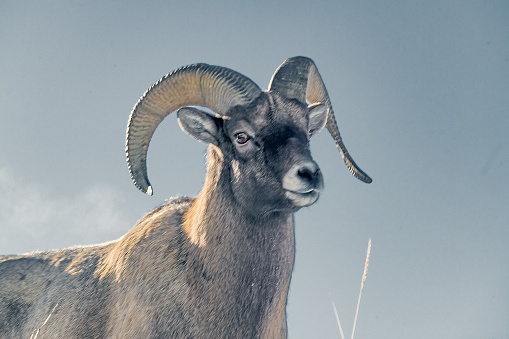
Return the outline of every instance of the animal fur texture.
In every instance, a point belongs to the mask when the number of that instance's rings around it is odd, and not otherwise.
[[[207,173],[203,189],[196,198],[173,198],[145,216],[124,236],[112,242],[30,254],[0,257],[0,339],[28,338],[39,328],[38,338],[287,338],[285,307],[294,259],[294,212],[315,202],[323,186],[322,176],[309,151],[309,137],[323,128],[332,109],[325,104],[308,105],[279,91],[257,91],[247,104],[230,106],[217,117],[192,107],[183,107],[179,112],[179,122],[183,130],[201,141],[209,143]],[[136,183],[137,172],[135,163],[130,168]],[[136,138],[129,152],[136,152]],[[151,194],[151,187],[146,184],[144,189]],[[137,129],[134,123],[129,128]]]

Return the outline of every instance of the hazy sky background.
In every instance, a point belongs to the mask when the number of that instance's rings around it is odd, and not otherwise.
[[[125,128],[130,111],[145,90],[169,71],[198,61],[228,67],[243,73],[265,89],[274,71],[288,57],[303,55],[314,59],[328,89],[345,143],[358,165],[375,180],[370,186],[362,183],[349,174],[329,134],[325,131],[314,137],[310,147],[324,174],[326,188],[317,204],[296,213],[296,261],[287,308],[290,338],[340,338],[331,303],[336,303],[346,336],[350,336],[368,239],[373,238],[372,253],[355,338],[509,338],[509,1],[108,1],[0,1],[0,254],[17,253],[101,242],[122,236],[146,213],[172,195],[197,195],[204,181],[206,146],[180,131],[174,114],[168,117],[155,134],[149,150],[148,172],[156,194],[152,197],[140,193],[131,182],[124,155]]]

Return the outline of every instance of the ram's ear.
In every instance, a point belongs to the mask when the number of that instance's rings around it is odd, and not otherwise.
[[[206,113],[192,107],[183,107],[177,111],[178,121],[181,129],[200,141],[207,143],[211,143],[217,146],[218,144],[219,129],[217,121],[217,118],[213,117]]]
[[[328,110],[326,106],[320,103],[316,103],[308,106],[309,112],[309,135],[312,136],[316,134],[322,130],[326,123],[327,119],[327,112]]]

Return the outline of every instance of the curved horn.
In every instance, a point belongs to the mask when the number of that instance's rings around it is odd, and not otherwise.
[[[248,78],[237,72],[223,67],[204,64],[195,64],[180,68],[168,74],[146,91],[134,107],[129,118],[126,134],[126,152],[128,165],[132,180],[137,187],[151,196],[153,191],[147,176],[146,159],[148,146],[155,130],[165,117],[175,110],[188,105],[196,105],[205,106],[220,114],[224,114],[232,107],[239,105],[247,105],[259,96],[261,92],[260,88]]]
[[[328,94],[321,77],[314,62],[310,59],[305,57],[295,57],[287,59],[283,64],[281,64],[274,74],[269,85],[269,90],[278,92],[288,98],[297,100],[306,104],[306,99],[311,103],[322,103],[328,107],[328,114],[326,126],[334,139],[344,161],[351,173],[357,178],[366,183],[371,183],[372,179],[358,167],[343,144]]]

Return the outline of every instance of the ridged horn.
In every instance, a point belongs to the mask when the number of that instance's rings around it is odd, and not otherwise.
[[[290,99],[295,99],[305,104],[307,99],[310,103],[322,103],[328,107],[328,115],[326,125],[331,135],[335,141],[343,159],[349,170],[356,178],[366,183],[371,183],[372,179],[356,165],[343,143],[326,88],[314,62],[310,59],[305,57],[295,57],[287,59],[283,64],[281,64],[274,74],[269,85],[269,91],[275,91]]]
[[[126,152],[128,165],[132,180],[137,188],[150,195],[154,194],[148,178],[146,164],[147,150],[152,136],[157,127],[167,115],[179,108],[190,105],[198,105],[207,107],[219,114],[223,115],[232,107],[239,105],[248,105],[261,94],[261,90],[253,81],[239,73],[227,68],[203,64],[193,64],[173,71],[157,82],[146,91],[134,107],[129,118],[126,134]]]

